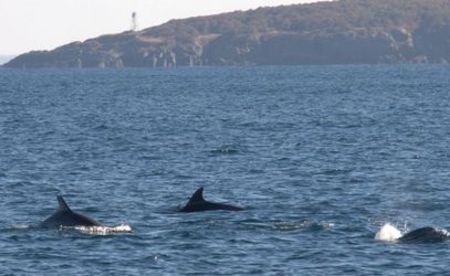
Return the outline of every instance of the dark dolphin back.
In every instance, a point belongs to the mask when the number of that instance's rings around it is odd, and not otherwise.
[[[447,239],[448,239],[449,235],[447,231],[438,229],[431,227],[422,227],[407,233],[398,239],[401,242],[413,243],[428,242],[441,242]]]
[[[86,216],[77,213],[72,211],[62,196],[57,196],[58,204],[58,208],[54,214],[53,214],[40,224],[40,227],[47,228],[57,228],[61,226],[100,226],[100,224],[94,220]]]
[[[182,212],[195,212],[213,210],[221,210],[238,211],[243,210],[242,208],[226,204],[210,202],[205,200],[203,197],[203,187],[198,188],[191,197],[187,204],[179,211]]]
[[[244,210],[243,208],[227,204],[210,202],[207,202],[207,206],[208,210],[221,210],[236,211],[240,211]]]

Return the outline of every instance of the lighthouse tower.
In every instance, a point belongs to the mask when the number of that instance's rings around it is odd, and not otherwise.
[[[132,12],[132,16],[131,20],[132,18],[131,25],[131,31],[136,31],[137,29],[137,16],[136,12]]]

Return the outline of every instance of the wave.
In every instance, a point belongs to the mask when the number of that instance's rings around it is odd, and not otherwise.
[[[239,148],[235,145],[224,145],[212,150],[210,150],[210,152],[211,154],[216,155],[232,155],[237,154],[240,152]]]
[[[15,224],[2,228],[0,228],[0,232],[6,232],[4,233],[10,232],[23,231],[28,230],[33,228],[33,225],[29,224]]]
[[[274,224],[274,229],[280,231],[312,231],[312,232],[330,229],[330,228],[334,227],[334,223],[323,222],[319,222],[304,220],[306,221],[290,222],[279,222]]]

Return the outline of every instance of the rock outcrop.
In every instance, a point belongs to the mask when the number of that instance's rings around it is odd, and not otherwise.
[[[450,63],[450,0],[342,0],[340,1],[264,8],[248,11],[170,21],[162,25],[135,32],[128,32],[112,35],[107,35],[85,41],[68,44],[50,51],[35,51],[20,55],[3,66],[7,67],[28,68],[55,67],[60,68],[149,67],[159,67],[216,65],[307,64],[366,64],[389,63]]]

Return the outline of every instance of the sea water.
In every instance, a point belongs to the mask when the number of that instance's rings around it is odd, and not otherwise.
[[[388,224],[402,233],[423,226],[450,228],[450,67],[443,65],[374,66],[225,67],[103,70],[0,70],[0,275],[250,275],[443,275],[450,271],[450,246],[448,242],[432,244],[403,244],[374,239],[381,227]],[[93,218],[114,231],[90,231],[83,228],[43,230],[34,226],[56,211],[58,194],[63,195],[73,210]],[[240,212],[218,211],[186,214],[176,212],[199,186],[203,186],[206,200],[229,203],[246,208]]]

